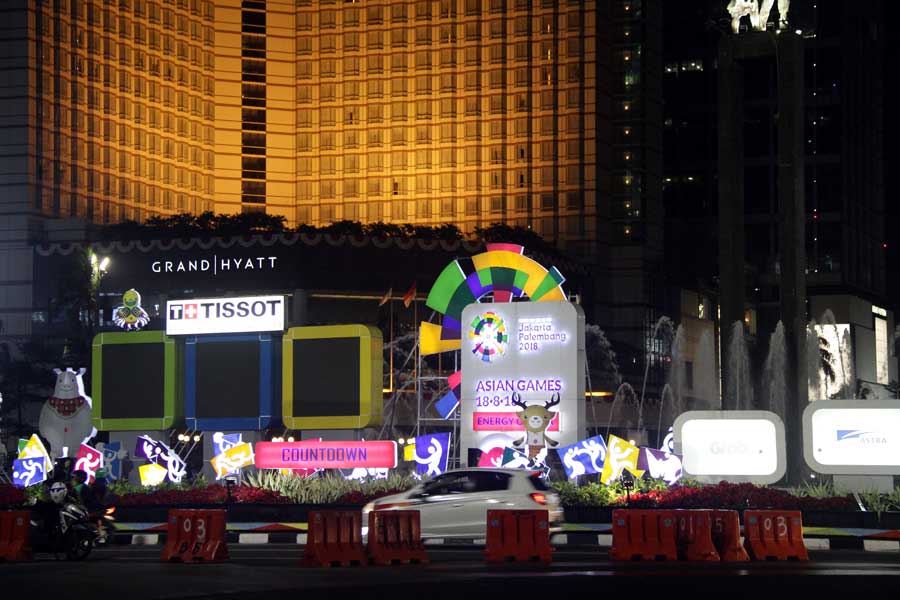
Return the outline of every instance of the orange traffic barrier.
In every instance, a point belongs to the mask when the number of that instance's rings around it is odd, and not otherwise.
[[[420,515],[419,511],[413,510],[397,510],[395,511],[373,511],[369,513],[368,532],[368,554],[371,561],[375,564],[384,565],[414,563],[425,564],[429,562],[421,538]]]
[[[487,529],[485,555],[488,563],[500,563],[510,561],[539,561],[549,564],[552,560],[552,549],[550,543],[549,515],[547,510],[487,510]]]
[[[170,509],[168,519],[167,540],[162,552],[162,560],[168,562],[219,562],[229,558],[226,540],[226,510],[216,510]]]
[[[609,554],[611,560],[677,560],[675,517],[672,510],[615,509],[613,513],[613,542]]]
[[[303,562],[306,566],[319,566],[324,567],[337,566],[364,565],[368,563],[361,536],[361,511],[313,511],[309,512],[307,539]]]
[[[0,561],[26,561],[32,559],[32,551],[30,543],[30,513],[26,511],[0,511]]]
[[[712,526],[710,510],[674,510],[677,526],[676,546],[679,558],[692,561],[719,561],[720,557],[712,539],[711,530]]]
[[[746,510],[744,514],[744,544],[748,553],[753,560],[808,560],[808,554],[802,538],[802,517],[800,511],[762,510]]]
[[[733,510],[709,510],[712,526],[712,539],[721,561],[726,562],[742,562],[749,561],[749,557],[741,542],[739,513]]]

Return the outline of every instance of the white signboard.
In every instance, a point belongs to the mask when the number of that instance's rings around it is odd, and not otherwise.
[[[900,400],[820,400],[809,404],[803,413],[804,457],[808,465],[818,473],[843,475],[900,475]]]
[[[285,327],[285,296],[256,296],[207,299],[190,299],[167,301],[167,310],[166,331],[167,335],[189,335],[283,331]]]
[[[469,449],[477,448],[499,459],[504,448],[516,448],[533,459],[551,450],[572,444],[584,438],[585,430],[585,357],[584,314],[580,307],[570,302],[471,303],[462,313],[461,352],[461,460],[467,464]],[[523,413],[527,424],[519,417]]]
[[[684,474],[705,483],[717,483],[721,481],[768,484],[777,482],[784,476],[786,465],[784,424],[776,414],[766,411],[688,411],[680,415],[674,422],[674,445],[676,454],[682,454]]]

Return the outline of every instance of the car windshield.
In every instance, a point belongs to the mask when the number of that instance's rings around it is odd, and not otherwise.
[[[495,491],[508,489],[509,485],[510,475],[506,473],[502,473],[486,471],[470,471],[466,472],[450,473],[439,476],[423,485],[422,494],[430,496],[482,492]]]

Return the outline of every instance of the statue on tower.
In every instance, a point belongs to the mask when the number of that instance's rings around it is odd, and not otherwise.
[[[769,16],[775,0],[762,0],[761,6],[757,0],[730,0],[726,9],[732,18],[731,25],[734,33],[739,33],[740,21],[743,17],[748,16],[753,29],[760,31],[765,31]],[[778,0],[778,29],[786,29],[788,25],[788,16],[790,0]]]

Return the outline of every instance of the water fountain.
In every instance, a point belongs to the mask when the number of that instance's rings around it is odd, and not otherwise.
[[[753,392],[750,374],[750,365],[747,345],[744,335],[744,324],[740,321],[735,321],[731,328],[727,359],[728,363],[727,382],[725,393],[728,401],[726,406],[739,410],[747,410],[753,408]]]
[[[695,408],[699,410],[712,410],[721,408],[719,384],[719,379],[716,366],[716,355],[712,329],[705,329],[701,335],[697,348],[693,365],[693,395],[696,400]]]
[[[669,399],[670,412],[665,421],[668,424],[673,424],[676,417],[681,413],[680,400],[679,396],[674,393],[671,385],[668,383],[663,386],[660,398],[660,405],[659,416],[657,424],[657,430],[656,447],[660,447],[663,418],[663,413],[667,395]]]
[[[639,402],[637,428],[639,431],[643,430],[643,407],[652,351],[652,346],[655,344],[661,329],[666,329],[669,334],[668,340],[673,340],[674,332],[673,324],[670,318],[666,316],[662,316],[658,320],[655,325],[650,339],[645,361],[645,369]]]
[[[766,395],[769,399],[769,410],[777,415],[783,420],[785,419],[786,399],[787,394],[786,371],[787,367],[786,363],[787,357],[785,337],[783,323],[779,321],[770,337],[768,353],[764,364],[762,385]]]
[[[612,421],[615,414],[615,410],[617,405],[621,399],[634,399],[636,394],[632,386],[628,382],[622,382],[619,386],[614,394],[613,401],[610,407],[610,411],[605,436],[608,440]]]
[[[830,349],[832,353],[832,361],[836,359],[841,377],[838,388],[834,394],[829,394],[826,377],[826,399],[836,394],[843,398],[849,399],[853,397],[855,389],[849,328],[844,329],[843,333],[836,322],[834,314],[830,309],[826,309],[821,316],[821,323],[823,327],[831,327],[833,334],[832,338],[835,342],[836,347]]]
[[[823,397],[822,389],[821,358],[819,348],[819,335],[816,328],[817,324],[816,319],[811,319],[807,326],[806,335],[806,355],[808,378],[808,397],[810,401],[827,398],[827,388]],[[827,377],[825,382],[827,387]]]

